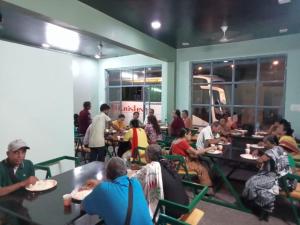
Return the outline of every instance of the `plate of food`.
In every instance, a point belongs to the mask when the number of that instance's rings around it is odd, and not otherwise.
[[[234,136],[242,136],[242,133],[240,132],[232,132],[231,135]]]
[[[242,129],[236,129],[235,131],[242,133],[244,133],[244,134],[248,132],[248,130]]]
[[[57,181],[52,179],[48,179],[50,180],[38,180],[34,185],[30,185],[24,188],[29,191],[36,192],[48,190],[55,187],[56,185],[57,187]]]
[[[76,190],[72,191],[71,196],[73,197],[71,198],[77,201],[81,201],[92,192],[92,189],[88,189],[90,190]]]
[[[263,146],[256,144],[251,144],[250,146],[251,148],[260,149],[264,149],[264,146]]]
[[[210,150],[208,151],[207,152],[207,153],[212,154],[220,154],[223,152],[220,150]]]
[[[242,154],[239,156],[245,159],[251,160],[255,160],[259,157],[255,156],[251,155],[253,154]]]
[[[257,138],[261,139],[265,137],[261,135],[252,135],[253,138]]]

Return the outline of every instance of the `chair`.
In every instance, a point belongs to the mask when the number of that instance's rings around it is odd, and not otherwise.
[[[153,221],[154,221],[158,214],[160,212],[158,220],[156,224],[166,224],[166,223],[182,225],[190,224],[193,225],[197,225],[202,218],[204,214],[204,212],[199,209],[195,208],[196,206],[200,201],[206,194],[208,190],[208,187],[187,181],[183,181],[183,185],[187,187],[192,188],[194,193],[197,193],[192,200],[189,205],[183,205],[166,200],[160,199],[162,200],[159,200],[158,204],[153,216]],[[167,207],[170,208],[175,209],[182,212],[183,216],[182,216],[178,219],[168,216],[164,214],[163,207]]]
[[[56,164],[62,160],[73,160],[75,163],[75,167],[79,166],[80,165],[80,161],[78,157],[64,156],[60,156],[62,157],[59,157],[42,162],[35,164],[34,167],[37,170],[42,170],[46,171],[46,179],[52,177],[51,170],[50,171],[50,166]]]
[[[163,159],[164,158],[175,163],[176,164],[176,168],[175,168],[179,175],[181,175],[184,179],[191,180],[192,180],[192,178],[197,176],[197,173],[194,171],[190,171],[187,166],[184,157],[180,155],[163,155]]]
[[[283,187],[283,192],[281,192],[281,196],[285,196],[287,198],[291,205],[292,209],[296,222],[297,225],[300,225],[300,219],[298,213],[298,209],[296,205],[293,203],[296,201],[300,202],[300,176],[296,174],[292,173],[294,174],[288,174],[285,176],[280,178],[280,181]],[[289,190],[288,185],[288,180],[292,180],[295,179],[298,181],[296,189],[292,191]],[[290,165],[295,172],[297,172],[297,170],[295,170],[297,167],[297,162],[295,162],[293,158],[289,153],[289,161]]]
[[[147,162],[143,162],[142,158],[144,158],[146,148],[142,147],[139,147],[139,146],[134,150],[134,154],[136,154],[134,158],[133,156],[133,160],[130,162],[135,163],[141,165],[145,165],[146,163]]]

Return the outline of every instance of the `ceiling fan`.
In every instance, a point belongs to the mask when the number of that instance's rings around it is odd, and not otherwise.
[[[98,49],[95,55],[93,56],[97,59],[99,59],[103,57],[103,50],[102,52],[103,48],[103,44],[101,42],[97,45],[97,49]]]
[[[223,25],[220,27],[223,33],[223,35],[221,39],[219,41],[223,43],[225,43],[233,39],[228,39],[226,36],[226,32],[228,28],[228,26],[227,25]]]

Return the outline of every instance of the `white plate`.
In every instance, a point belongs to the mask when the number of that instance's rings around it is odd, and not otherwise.
[[[217,144],[220,145],[231,145],[231,143],[229,142],[225,143],[221,142]]]
[[[236,132],[231,133],[232,136],[242,136],[242,133]]]
[[[262,146],[255,144],[251,144],[250,147],[258,149],[264,149],[264,146]]]
[[[242,133],[247,133],[248,131],[249,130],[237,129],[235,130]]]
[[[253,138],[264,138],[264,136],[258,135],[252,135]]]
[[[93,191],[91,190],[85,190],[79,191],[75,190],[73,191],[72,191],[71,195],[74,200],[81,201]]]
[[[55,180],[50,179],[48,180],[38,180],[34,185],[30,185],[24,188],[26,189],[26,190],[35,192],[36,191],[44,191],[52,188],[56,186],[57,185],[57,181]]]
[[[241,154],[240,156],[243,158],[251,160],[255,160],[259,157],[254,156],[250,154]]]
[[[209,150],[211,151],[207,151],[207,153],[212,154],[220,154],[223,152],[219,150]]]

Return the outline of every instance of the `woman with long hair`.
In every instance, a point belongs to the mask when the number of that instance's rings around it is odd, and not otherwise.
[[[279,123],[278,127],[277,128],[276,133],[279,138],[279,145],[282,147],[288,152],[295,155],[300,153],[295,139],[293,136],[293,133],[294,131],[291,126],[290,122],[284,119],[282,119]]]
[[[147,121],[148,121],[145,127],[145,131],[147,135],[149,142],[149,144],[156,144],[157,142],[157,140],[162,140],[162,136],[161,132],[160,127],[155,116],[153,115],[151,115],[147,117]]]
[[[176,110],[172,113],[173,119],[169,127],[169,129],[168,131],[170,136],[177,137],[179,134],[181,129],[186,127],[185,126],[183,119],[182,121],[180,110],[176,109],[178,110]]]

